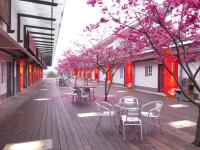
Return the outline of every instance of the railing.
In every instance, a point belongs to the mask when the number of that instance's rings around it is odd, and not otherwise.
[[[7,25],[10,25],[11,15],[11,0],[0,0],[0,19],[4,21]]]

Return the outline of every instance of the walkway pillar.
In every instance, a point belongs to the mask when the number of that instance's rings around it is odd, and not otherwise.
[[[24,69],[23,64],[24,66],[24,61],[23,60],[19,60],[19,89],[20,95],[22,93],[23,89],[23,81],[24,75],[23,77],[24,73]]]
[[[33,67],[34,71],[34,84],[36,81],[36,66]]]
[[[32,64],[29,64],[28,67],[28,72],[29,86],[33,85],[32,84]]]

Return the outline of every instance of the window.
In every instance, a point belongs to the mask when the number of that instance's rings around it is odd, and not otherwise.
[[[145,66],[145,77],[152,76],[152,66]]]
[[[124,67],[120,67],[120,79],[124,78]]]

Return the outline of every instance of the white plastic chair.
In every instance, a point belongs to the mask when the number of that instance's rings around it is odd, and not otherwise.
[[[138,105],[138,99],[134,97],[130,96],[124,96],[126,97],[122,97],[119,101],[119,104],[126,105],[136,105],[134,104]]]
[[[96,128],[96,132],[97,130],[101,125],[101,122],[103,117],[111,119],[110,120],[110,126],[112,130],[112,119],[113,117],[114,121],[116,127],[115,114],[116,113],[113,109],[113,106],[110,104],[104,101],[95,101],[95,102],[97,109],[99,118]]]
[[[141,115],[146,118],[152,118],[153,124],[154,122],[154,128],[155,126],[155,120],[157,120],[158,124],[159,124],[161,133],[163,133],[162,130],[159,118],[162,106],[163,106],[163,102],[161,101],[154,101],[150,102],[146,104],[142,105],[141,110]]]
[[[143,140],[143,135],[142,122],[140,118],[140,108],[130,108],[127,110],[127,114],[126,115],[122,115],[121,118],[123,133],[123,140],[126,141],[126,140],[125,131],[126,133],[125,128],[127,126],[139,126],[140,128],[140,138],[142,142]]]

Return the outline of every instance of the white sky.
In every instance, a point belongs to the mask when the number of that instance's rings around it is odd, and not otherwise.
[[[53,67],[55,67],[57,63],[57,61],[62,55],[64,50],[68,48],[69,47],[73,48],[72,40],[73,41],[77,41],[82,40],[80,35],[85,27],[86,26],[91,23],[95,23],[100,20],[100,14],[98,10],[98,9],[90,7],[92,6],[87,5],[87,0],[66,0],[66,3],[62,21],[61,25],[60,32],[56,49],[53,63]]]

